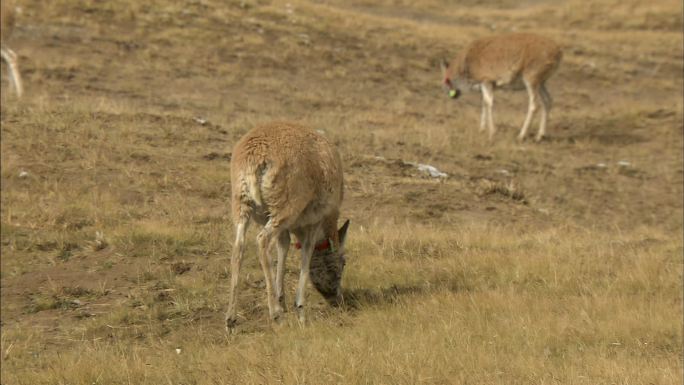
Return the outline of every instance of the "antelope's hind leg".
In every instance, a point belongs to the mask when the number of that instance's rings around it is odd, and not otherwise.
[[[240,269],[245,249],[245,234],[249,225],[249,217],[242,217],[236,225],[236,230],[235,241],[232,252],[231,259],[231,279],[228,310],[225,318],[227,331],[233,329],[237,323],[237,301]]]
[[[23,87],[21,78],[20,73],[18,69],[18,65],[17,56],[15,52],[5,46],[0,49],[1,58],[7,63],[8,67],[8,73],[10,80],[10,82],[16,92],[18,98],[23,95]]]
[[[286,311],[284,288],[284,281],[285,265],[290,244],[290,236],[289,231],[282,231],[277,240],[277,267],[275,279],[275,294],[279,304],[284,311]]]
[[[529,100],[528,111],[520,132],[517,138],[520,142],[524,140],[534,115],[537,109],[537,105],[536,102],[539,96],[539,87],[533,84],[526,79],[522,79],[528,92]]]
[[[258,255],[264,276],[266,288],[268,305],[270,318],[275,321],[279,321],[280,317],[282,314],[283,310],[275,297],[273,271],[271,264],[272,258],[268,255],[271,244],[273,240],[280,236],[281,229],[274,227],[272,221],[270,220],[257,236]]]
[[[305,312],[304,308],[305,298],[305,292],[310,273],[310,264],[315,242],[313,238],[315,231],[308,231],[301,236],[297,235],[302,245],[301,250],[301,261],[299,278],[295,296],[295,308],[298,314],[298,318],[301,324],[304,324],[305,320]]]
[[[542,104],[541,119],[540,123],[539,130],[535,139],[538,143],[546,135],[546,131],[548,116],[552,107],[553,100],[546,87],[543,83],[540,88],[540,93]]]

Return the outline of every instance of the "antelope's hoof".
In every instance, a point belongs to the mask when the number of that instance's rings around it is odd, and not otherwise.
[[[295,304],[295,308],[297,313],[297,317],[300,324],[300,325],[304,325],[305,321],[306,323],[305,311],[303,306]]]
[[[233,333],[238,324],[237,317],[231,316],[227,317],[226,318],[226,331],[230,333]]]
[[[271,321],[275,324],[280,324],[284,319],[283,313],[282,310],[271,315]]]
[[[278,298],[278,302],[281,308],[282,308],[282,312],[287,312],[287,307],[285,301],[285,296],[281,296]]]

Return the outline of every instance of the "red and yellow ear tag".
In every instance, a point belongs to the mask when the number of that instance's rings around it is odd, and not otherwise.
[[[330,249],[330,251],[334,253],[335,249],[334,244],[331,238],[328,238],[323,240],[323,241],[316,245],[314,249],[317,251],[324,251],[328,249]],[[302,247],[301,243],[297,241],[294,245],[296,249],[301,249]]]

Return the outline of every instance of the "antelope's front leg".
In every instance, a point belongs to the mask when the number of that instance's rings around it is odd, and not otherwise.
[[[483,90],[482,95],[482,103],[481,118],[479,132],[483,132],[485,131],[487,126],[488,112],[488,105],[486,97],[485,99],[485,94]]]
[[[492,141],[496,130],[493,120],[493,84],[488,82],[481,83],[481,88],[483,96],[483,101],[486,106],[486,116],[487,124],[489,131],[489,140]]]

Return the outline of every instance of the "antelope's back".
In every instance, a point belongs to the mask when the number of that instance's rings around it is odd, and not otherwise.
[[[286,122],[272,122],[255,127],[243,136],[234,148],[231,161],[231,182],[233,186],[233,200],[245,195],[244,188],[256,190],[265,203],[275,209],[294,204],[298,201],[306,202],[323,201],[327,204],[340,205],[342,198],[343,180],[340,156],[334,147],[326,138],[307,127],[296,123]],[[250,196],[256,193],[250,190]]]
[[[562,56],[560,48],[554,41],[538,35],[527,33],[512,33],[501,35],[491,36],[474,41],[467,47],[466,60],[469,74],[474,78],[494,80],[506,75],[514,76],[516,74],[530,69],[543,72],[556,67]]]

